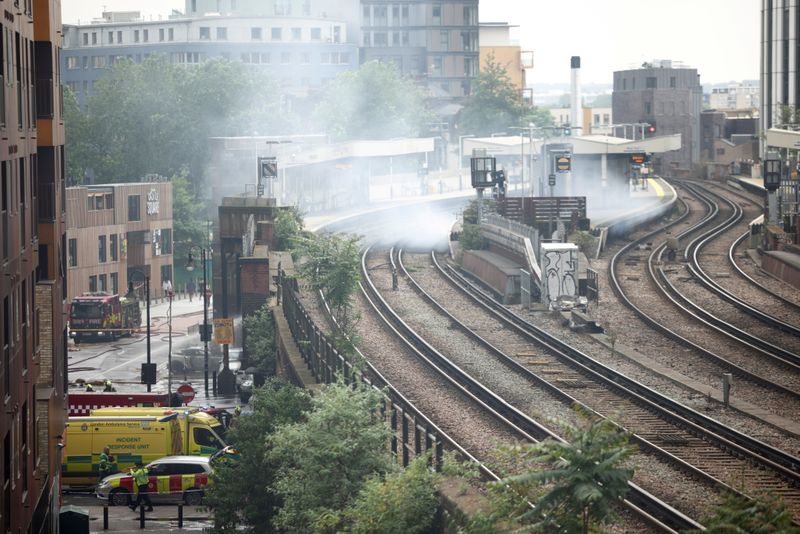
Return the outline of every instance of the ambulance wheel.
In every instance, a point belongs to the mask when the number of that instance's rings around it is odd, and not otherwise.
[[[203,497],[203,491],[198,489],[195,489],[184,492],[184,501],[187,506],[198,506],[202,503]]]
[[[131,504],[131,495],[128,491],[123,488],[116,488],[110,492],[109,499],[110,504],[114,506],[127,506]]]

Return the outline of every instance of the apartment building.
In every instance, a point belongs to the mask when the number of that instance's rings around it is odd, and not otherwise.
[[[519,44],[511,40],[511,29],[516,27],[504,22],[487,22],[479,24],[480,60],[480,70],[484,69],[490,57],[505,68],[510,81],[525,102],[532,105],[532,88],[527,87],[527,69],[533,68],[533,51],[523,51]]]
[[[470,94],[472,83],[479,69],[479,45],[478,0],[446,0],[440,1],[408,0],[392,2],[373,0],[361,0],[361,62],[376,60],[394,63],[400,72],[413,77],[425,83],[429,97],[445,102],[458,101]]]
[[[757,110],[760,106],[759,98],[760,88],[758,82],[744,82],[729,84],[723,87],[713,87],[708,97],[708,105],[710,109],[721,110],[745,110],[750,109]]]
[[[211,58],[238,60],[266,71],[278,81],[285,94],[301,98],[321,89],[341,72],[355,69],[358,64],[358,47],[347,41],[347,22],[323,17],[287,16],[282,13],[295,13],[291,9],[279,10],[270,2],[272,15],[253,15],[235,2],[193,2],[189,0],[186,7],[192,8],[187,15],[178,13],[166,20],[152,21],[142,20],[139,12],[105,12],[102,19],[86,24],[64,26],[64,48],[62,59],[64,83],[75,92],[81,105],[85,105],[96,81],[106,74],[107,68],[124,57],[139,63],[149,55],[163,55],[175,64],[192,66]],[[205,11],[208,3],[235,7],[234,11]]]
[[[64,261],[65,222],[63,150],[64,138],[59,94],[60,80],[58,57],[61,44],[61,9],[59,0],[0,0],[3,16],[0,20],[0,185],[3,194],[0,209],[0,246],[3,283],[1,287],[2,363],[0,367],[0,389],[4,406],[0,420],[3,460],[0,470],[0,527],[3,532],[57,532],[60,489],[60,454],[66,415],[66,323],[63,311],[66,292]]]
[[[166,280],[173,279],[172,185],[168,182],[117,184],[67,188],[68,227],[67,232],[67,274],[70,300],[86,292],[126,293],[129,280],[143,293],[144,278],[149,277],[151,297],[161,294],[161,287]]]

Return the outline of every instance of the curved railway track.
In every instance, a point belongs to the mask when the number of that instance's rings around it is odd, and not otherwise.
[[[665,266],[662,259],[666,238],[676,233],[678,238],[686,238],[699,232],[719,214],[713,203],[701,198],[684,198],[686,205],[694,204],[697,209],[687,210],[682,217],[627,244],[614,255],[609,263],[608,278],[613,291],[623,304],[648,326],[689,349],[680,360],[671,363],[684,374],[705,382],[709,387],[718,388],[718,377],[727,371],[737,377],[736,396],[775,414],[789,417],[800,412],[800,375],[795,374],[791,362],[766,360],[763,350],[758,350],[733,339],[728,333],[712,332],[697,325],[706,324],[706,320],[683,301],[668,277],[670,267]],[[648,255],[646,262],[642,260],[641,251],[648,243],[659,243]],[[698,216],[700,202],[704,206],[702,216]],[[654,293],[658,295],[658,299],[647,298]],[[794,405],[798,410],[787,409]],[[642,279],[651,280],[645,284]],[[689,227],[678,231],[683,226]]]
[[[424,339],[399,316],[385,300],[372,277],[367,258],[370,250],[366,250],[362,262],[362,273],[363,277],[362,290],[377,312],[406,343],[412,345],[423,354],[423,359],[449,380],[454,380],[472,397],[476,398],[495,413],[497,418],[508,422],[528,435],[528,440],[535,441],[548,438],[557,439],[561,438],[489,389],[447,358]],[[626,503],[637,514],[640,519],[662,530],[671,531],[678,531],[690,528],[700,528],[699,524],[664,502],[656,498],[641,488],[632,484]]]
[[[627,417],[624,427],[633,432],[641,448],[662,458],[695,477],[711,481],[720,488],[731,490],[738,483],[730,477],[733,472],[752,482],[750,488],[767,489],[782,494],[798,518],[800,511],[800,476],[797,471],[800,460],[731,430],[700,414],[682,406],[607,368],[525,321],[486,296],[470,295],[495,317],[505,322],[505,326],[535,343],[545,346],[547,352],[557,355],[556,361],[548,359],[545,364],[551,373],[557,372],[555,383],[548,382],[489,344],[464,324],[459,327],[487,346],[513,370],[546,387],[564,402],[579,402],[601,414],[608,414],[624,407]],[[454,272],[446,274],[450,283],[460,287],[465,281],[457,282],[453,277],[460,277]],[[435,302],[432,297],[416,286],[428,301]],[[563,387],[568,387],[575,393],[567,394]],[[540,351],[536,357],[543,360],[545,356]],[[463,303],[451,305],[461,310]],[[459,321],[450,314],[455,325]],[[474,330],[486,330],[486,325]],[[412,275],[406,274],[414,285]],[[554,369],[560,362],[562,369]]]

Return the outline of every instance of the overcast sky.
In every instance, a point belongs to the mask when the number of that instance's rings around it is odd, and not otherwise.
[[[569,83],[569,57],[576,54],[582,57],[581,81],[611,84],[613,71],[640,66],[645,61],[656,59],[673,59],[698,69],[703,84],[758,78],[760,6],[754,0],[485,0],[480,5],[481,22],[506,22],[519,26],[514,32],[523,48],[534,52],[535,67],[531,74],[532,82]],[[62,0],[63,21],[73,23],[99,17],[104,8],[108,10],[139,10],[147,18],[167,15],[173,9],[184,10],[184,0]]]

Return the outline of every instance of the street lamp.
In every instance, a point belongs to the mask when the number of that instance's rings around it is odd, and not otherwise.
[[[208,326],[208,298],[206,258],[206,249],[198,247],[190,247],[188,255],[187,263],[185,267],[187,271],[192,272],[195,268],[193,255],[191,251],[196,248],[200,248],[202,266],[203,270],[203,325],[202,340],[204,343],[204,383],[206,396],[208,394],[209,372],[209,355],[208,346],[210,334]]]
[[[147,368],[150,369],[151,363],[151,328],[150,305],[150,277],[142,271],[137,269],[134,269],[129,272],[133,274],[137,273],[142,275],[144,279],[146,296],[146,332],[147,340],[146,351],[147,361],[146,359]],[[129,293],[133,293],[133,281],[129,280]],[[151,392],[151,385],[150,380],[146,380],[147,384],[147,391]]]

